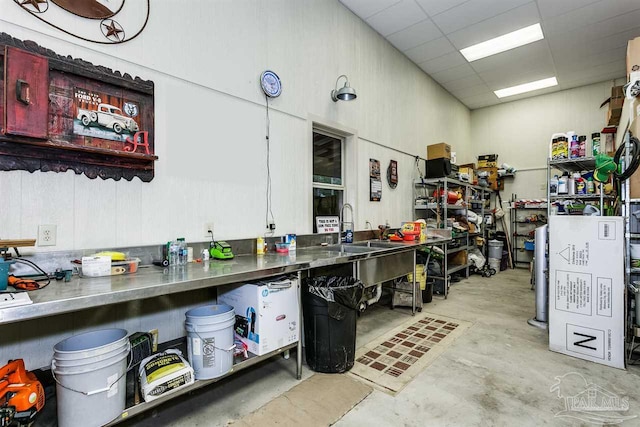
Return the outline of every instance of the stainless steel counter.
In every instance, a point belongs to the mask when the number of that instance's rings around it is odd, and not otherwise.
[[[82,310],[105,305],[217,286],[231,283],[251,281],[266,277],[344,263],[349,263],[399,252],[414,250],[419,246],[441,243],[449,239],[443,238],[433,238],[422,244],[411,242],[398,242],[389,247],[370,247],[367,252],[348,252],[340,250],[338,246],[301,248],[288,254],[247,255],[237,256],[233,259],[224,261],[213,260],[206,263],[195,263],[183,267],[163,269],[155,266],[141,266],[135,274],[92,278],[79,278],[75,276],[70,282],[53,282],[44,289],[29,293],[34,304],[0,309],[0,324],[8,323]]]

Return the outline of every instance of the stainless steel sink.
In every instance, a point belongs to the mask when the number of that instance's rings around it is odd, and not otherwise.
[[[325,250],[348,253],[368,253],[374,251],[370,247],[356,246],[352,244],[341,244],[337,245],[330,245],[322,248]]]
[[[351,245],[356,246],[374,248],[394,248],[401,247],[403,243],[395,243],[383,241],[369,240],[368,241],[364,241],[352,243]]]

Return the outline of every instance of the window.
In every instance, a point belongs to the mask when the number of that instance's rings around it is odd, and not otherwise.
[[[339,136],[315,129],[313,132],[313,232],[317,233],[316,220],[316,216],[338,216],[344,200],[344,139]]]

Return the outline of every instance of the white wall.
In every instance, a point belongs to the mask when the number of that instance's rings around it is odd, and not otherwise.
[[[44,24],[9,1],[0,10],[0,30],[23,40],[32,40],[63,55],[69,55],[155,81],[156,177],[151,183],[91,179],[74,173],[0,172],[0,190],[11,203],[0,208],[1,238],[34,238],[39,224],[57,224],[58,245],[36,251],[113,247],[158,244],[180,235],[191,241],[204,241],[203,223],[213,221],[217,238],[249,238],[264,233],[266,166],[264,97],[257,81],[262,70],[273,69],[283,81],[283,94],[271,102],[271,125],[273,208],[278,234],[312,232],[311,191],[311,141],[309,116],[353,129],[358,137],[355,189],[348,201],[355,201],[356,229],[363,229],[365,220],[379,225],[388,219],[394,225],[411,217],[413,155],[426,156],[425,145],[447,140],[461,154],[469,143],[470,113],[466,108],[336,0],[190,1],[153,1],[149,24],[139,38],[118,46],[103,46],[79,41]],[[399,161],[400,185],[393,191],[384,183],[382,203],[368,202],[368,157],[377,158],[385,168],[391,158]],[[347,74],[358,95],[357,101],[333,103],[329,95],[339,74]],[[384,147],[391,147],[410,154],[404,155]]]
[[[600,104],[610,96],[614,82],[606,81],[599,83],[476,110],[471,112],[471,151],[474,158],[482,154],[499,154],[499,163],[507,163],[518,169],[516,177],[505,181],[505,189],[502,193],[504,202],[516,193],[519,198],[546,198],[546,167],[550,138],[553,133],[563,132],[572,130],[581,135],[587,135],[590,142],[592,132],[600,132],[604,126],[607,107],[599,108]]]
[[[0,238],[35,238],[38,224],[57,224],[58,245],[36,252],[158,244],[182,235],[189,241],[204,241],[203,224],[214,221],[216,238],[251,238],[264,233],[266,169],[265,101],[257,81],[262,70],[273,69],[283,80],[283,95],[270,102],[273,194],[273,208],[278,234],[312,232],[311,189],[312,167],[311,122],[315,120],[352,132],[348,201],[354,203],[356,229],[364,229],[366,219],[375,226],[388,220],[394,225],[413,217],[412,178],[416,175],[413,155],[425,157],[427,144],[448,141],[460,152],[469,144],[470,111],[438,85],[375,32],[335,0],[190,1],[166,0],[151,2],[150,23],[140,37],[122,45],[104,46],[81,42],[40,22],[9,0],[0,9],[0,30],[22,40],[32,40],[59,53],[155,81],[156,178],[150,183],[92,179],[72,173],[0,172]],[[44,330],[40,321],[0,326],[0,360],[24,357],[29,370],[49,364],[53,344],[72,334],[103,327],[124,327],[130,332],[158,327],[161,342],[183,336],[184,311],[195,304],[202,304],[208,296],[204,291],[178,296],[162,297],[48,318]],[[399,162],[400,185],[392,191],[384,179],[382,202],[369,202],[369,158],[379,159],[384,171],[391,158]],[[347,74],[358,95],[357,101],[333,103],[329,96],[339,74]]]
[[[514,193],[520,199],[546,198],[547,172],[547,162],[550,138],[553,133],[574,131],[579,135],[586,135],[590,143],[592,132],[600,132],[604,126],[607,107],[599,108],[600,104],[610,96],[614,82],[607,81],[599,83],[476,110],[471,112],[471,156],[477,159],[478,155],[495,153],[499,155],[499,163],[507,163],[517,168],[516,177],[505,179],[505,189],[501,193],[508,227],[510,230],[510,211],[506,205]],[[521,251],[518,255],[518,260],[529,260],[533,252]],[[523,233],[535,227],[523,224],[518,227],[518,233]],[[533,213],[547,213],[543,211],[518,211],[518,216],[527,216]],[[524,240],[520,238],[514,240],[518,248],[523,249]],[[502,229],[500,222],[497,229]]]

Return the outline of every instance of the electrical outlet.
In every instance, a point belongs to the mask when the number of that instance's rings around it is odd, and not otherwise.
[[[267,225],[267,229],[271,231],[275,231],[276,227],[275,222],[271,221],[269,221]]]
[[[149,335],[150,333],[152,337],[152,350],[153,352],[157,352],[158,346],[158,337],[159,333],[158,329],[154,329],[149,331]]]
[[[38,230],[38,246],[55,246],[57,238],[57,225],[39,225]]]
[[[212,234],[214,233],[214,224],[212,221],[204,224],[203,232],[205,237],[212,238]]]

